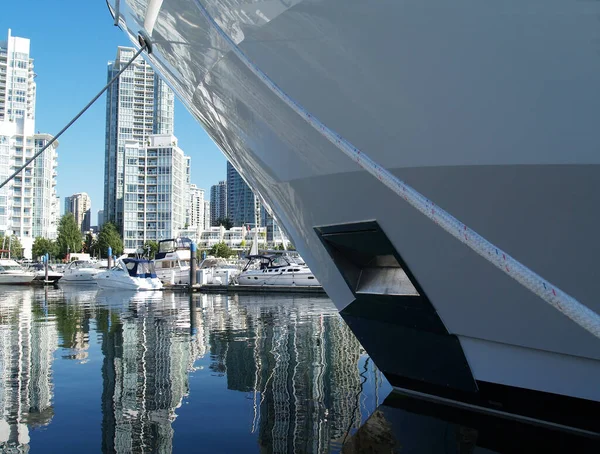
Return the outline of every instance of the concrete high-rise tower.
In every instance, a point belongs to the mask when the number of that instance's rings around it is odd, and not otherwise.
[[[57,196],[56,188],[57,180],[57,159],[58,155],[56,150],[59,144],[56,140],[52,145],[45,150],[34,162],[34,188],[33,211],[33,238],[42,237],[52,239],[56,239],[59,219],[59,210],[56,202]],[[36,152],[40,150],[50,142],[54,137],[49,134],[37,134],[34,136],[35,150]]]
[[[204,222],[202,228],[203,230],[207,230],[210,229],[211,224],[210,220],[211,210],[211,203],[205,199],[204,204]]]
[[[68,211],[73,214],[81,232],[89,231],[91,224],[91,199],[87,193],[78,193],[65,198],[65,215]]]
[[[189,212],[187,222],[189,228],[194,228],[198,230],[203,230],[205,225],[204,216],[204,189],[199,188],[194,184],[190,184],[189,189]]]
[[[0,180],[4,180],[14,171],[15,167],[24,164],[26,160],[34,154],[36,85],[34,79],[34,68],[33,61],[30,57],[30,40],[25,38],[13,37],[9,29],[7,39],[0,42]],[[33,226],[34,164],[31,164],[15,178],[0,190],[0,233],[18,236],[25,251],[25,255],[30,257],[33,240]]]
[[[177,140],[173,135],[148,135],[144,146],[133,140],[128,140],[125,145],[123,178],[126,183],[123,189],[124,210],[123,233],[125,252],[134,252],[142,247],[145,242],[174,238],[180,230],[185,227],[187,209],[189,205],[189,186],[187,177],[190,160],[177,145]]]
[[[154,72],[155,71],[139,56],[134,63],[119,77],[119,81],[111,86],[107,92],[106,120],[105,169],[104,220],[113,222],[123,230],[125,202],[124,197],[125,185],[137,185],[138,181],[125,181],[124,173],[125,165],[125,147],[134,144],[140,148],[148,146],[149,136],[153,134],[172,135],[174,118],[174,93]],[[119,47],[115,61],[108,64],[107,78],[111,79],[133,56],[135,52],[133,48]]]

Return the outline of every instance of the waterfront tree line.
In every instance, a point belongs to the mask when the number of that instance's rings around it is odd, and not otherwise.
[[[52,240],[41,237],[35,239],[32,249],[32,253],[33,257],[39,257],[43,256],[47,253],[51,258],[63,260],[73,253],[87,253],[94,257],[105,258],[108,256],[108,248],[111,247],[114,255],[121,255],[123,252],[123,242],[118,230],[115,225],[109,222],[104,224],[95,239],[90,233],[82,234],[72,213],[67,213],[61,217],[59,222],[57,240]]]
[[[112,222],[105,222],[95,238],[91,233],[82,234],[73,213],[67,213],[60,218],[57,239],[52,240],[38,236],[34,241],[32,249],[32,257],[37,258],[42,257],[47,253],[52,260],[67,260],[72,253],[89,253],[92,257],[103,258],[108,258],[108,247],[112,248],[113,255],[121,255],[124,250],[123,241],[118,229]],[[198,258],[201,259],[203,254],[217,257],[228,258],[237,256],[238,252],[234,250],[223,241],[206,250],[198,250]],[[7,249],[10,245],[11,257],[18,259],[22,258],[22,247],[17,237],[13,235],[8,241],[0,232],[0,241],[5,246],[1,249]],[[154,241],[146,241],[143,247],[145,255],[152,259],[158,251],[158,243]],[[287,250],[296,250],[292,244],[288,243]],[[246,245],[244,240],[242,246],[248,246],[247,255],[250,250],[250,245]],[[275,248],[283,250],[283,244]]]

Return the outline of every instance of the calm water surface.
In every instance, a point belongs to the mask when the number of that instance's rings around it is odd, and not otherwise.
[[[141,293],[102,291],[96,287],[66,286],[58,288],[1,287],[0,297],[0,452],[97,452],[110,453],[231,452],[338,452],[345,438],[356,432],[391,390],[327,298],[290,295],[187,295],[163,292]]]

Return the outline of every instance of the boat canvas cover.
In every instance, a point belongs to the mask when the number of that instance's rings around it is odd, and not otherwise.
[[[128,272],[131,277],[146,278],[156,278],[157,276],[155,270],[154,264],[148,260],[130,259],[124,259],[123,262]]]

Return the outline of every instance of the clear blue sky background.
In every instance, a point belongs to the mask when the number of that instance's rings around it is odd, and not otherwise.
[[[36,131],[56,134],[105,84],[107,63],[115,58],[118,45],[132,45],[122,31],[113,25],[112,18],[106,6],[105,0],[3,0],[0,18],[0,40],[5,40],[10,27],[13,35],[31,39],[31,52],[37,77]],[[97,212],[103,205],[104,154],[105,150],[105,111],[106,101],[104,95],[59,139],[58,194],[61,198],[79,192],[87,192],[92,200],[92,224],[96,223]],[[226,176],[226,160],[216,146],[196,121],[177,100],[175,110],[175,133],[184,152],[192,157],[192,182],[209,192],[210,186]]]

